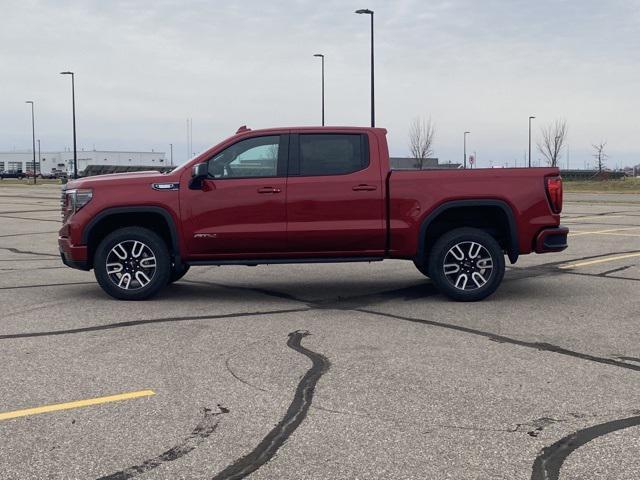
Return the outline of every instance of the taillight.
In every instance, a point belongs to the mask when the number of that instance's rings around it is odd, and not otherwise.
[[[563,193],[562,178],[559,176],[554,176],[552,177],[546,177],[546,190],[550,205],[554,213],[558,214],[562,212],[563,197]]]

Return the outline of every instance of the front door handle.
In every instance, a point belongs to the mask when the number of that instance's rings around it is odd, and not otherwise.
[[[281,189],[272,187],[262,187],[258,188],[257,192],[263,194],[267,194],[272,193],[270,194],[276,193],[280,193],[281,191]]]
[[[378,188],[374,185],[360,184],[356,186],[351,187],[353,191],[373,191],[377,189]]]

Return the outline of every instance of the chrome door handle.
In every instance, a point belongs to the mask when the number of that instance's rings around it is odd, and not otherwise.
[[[352,189],[354,191],[373,191],[377,189],[378,188],[374,185],[360,184],[361,185],[353,186]]]
[[[258,188],[257,192],[262,194],[273,193],[280,193],[281,191],[281,189],[272,187],[261,187],[259,188]]]

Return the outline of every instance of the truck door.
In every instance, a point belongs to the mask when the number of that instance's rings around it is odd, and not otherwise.
[[[186,185],[181,187],[181,208],[185,240],[190,256],[205,258],[246,258],[255,255],[261,256],[286,251],[286,165],[288,154],[288,135],[272,135],[247,137],[220,151],[207,161],[209,174],[200,190],[191,190]]]
[[[377,256],[384,254],[385,244],[384,213],[384,191],[379,163],[370,160],[368,135],[359,133],[302,133],[291,135],[289,174],[287,181],[287,240],[289,253],[306,253],[319,256]]]

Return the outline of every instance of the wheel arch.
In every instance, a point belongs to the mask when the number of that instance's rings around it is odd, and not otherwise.
[[[92,267],[96,248],[101,238],[119,228],[129,226],[141,226],[154,231],[160,235],[167,245],[172,256],[172,260],[175,265],[181,265],[178,230],[174,218],[165,208],[154,206],[128,206],[126,207],[114,207],[103,210],[93,217],[83,229],[81,237],[82,244],[87,245],[88,249],[87,260]]]
[[[428,237],[429,229],[434,233],[434,227],[448,217],[455,218],[455,214],[467,214],[471,212],[486,211],[500,212],[506,220],[506,227],[504,231],[505,241],[505,250],[511,263],[516,263],[519,256],[519,250],[518,231],[514,213],[510,205],[506,201],[495,199],[474,199],[472,200],[455,200],[442,203],[428,214],[422,222],[419,231],[417,258],[426,261],[428,257],[428,244],[432,244],[437,238],[450,229],[467,226],[474,227],[474,223],[465,225],[459,224],[443,230],[435,229],[435,235],[432,239]]]

